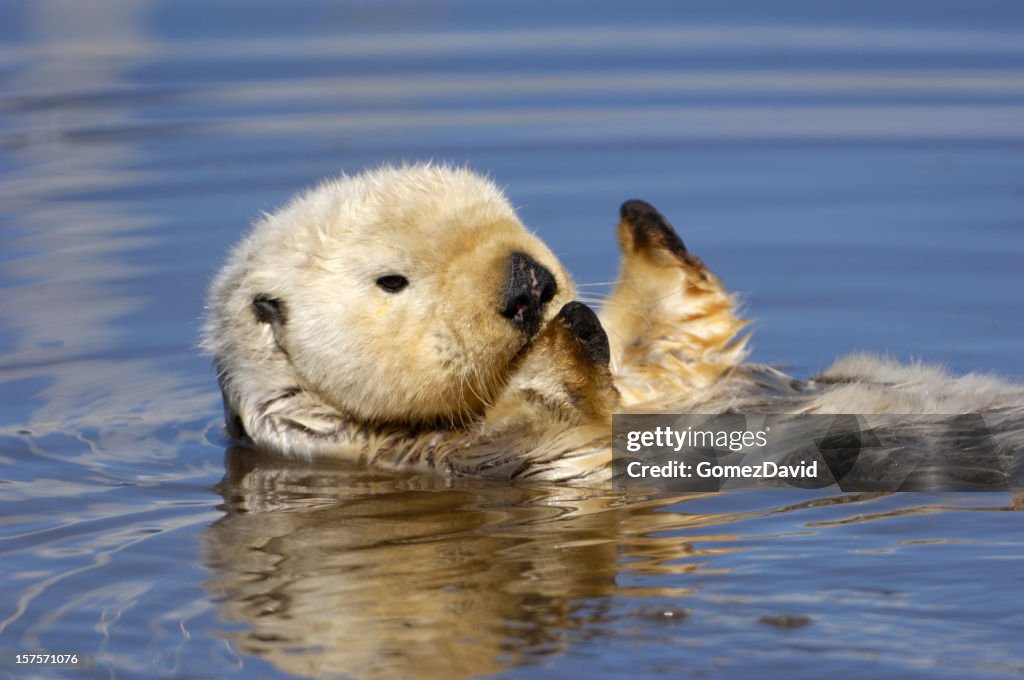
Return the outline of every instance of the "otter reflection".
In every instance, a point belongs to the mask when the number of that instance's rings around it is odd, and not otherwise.
[[[244,632],[231,634],[239,652],[261,656],[285,671],[298,674],[367,677],[461,677],[497,672],[529,655],[559,651],[568,631],[600,618],[600,609],[581,607],[581,600],[609,595],[615,588],[618,504],[613,496],[592,490],[513,487],[505,483],[388,476],[345,468],[306,467],[236,447],[226,452],[227,473],[218,491],[224,496],[226,515],[208,529],[205,539],[205,559],[215,573],[206,586],[219,600],[222,617],[249,624]]]
[[[890,496],[883,493],[844,494],[791,490],[784,493],[663,495],[646,498],[584,488],[515,486],[496,481],[386,475],[369,469],[304,465],[237,447],[226,452],[227,473],[220,486],[225,514],[204,535],[205,561],[213,573],[206,585],[225,620],[242,624],[227,634],[237,652],[265,659],[284,672],[317,677],[389,678],[394,677],[458,678],[499,673],[566,650],[570,641],[621,628],[623,617],[650,617],[645,601],[676,610],[718,611],[718,595],[701,593],[708,576],[726,574],[737,561],[722,556],[750,549],[751,525],[743,523],[786,513],[813,512],[814,525],[850,523],[957,508],[908,493],[903,503],[872,505]],[[684,625],[675,633],[690,639],[705,631]],[[1020,509],[1019,496],[1011,506],[973,509]],[[823,516],[824,506],[835,506],[835,511]]]

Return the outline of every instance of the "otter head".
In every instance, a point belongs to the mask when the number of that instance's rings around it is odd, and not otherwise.
[[[526,230],[503,195],[491,182],[467,170],[428,165],[392,167],[324,183],[258,223],[213,285],[207,340],[226,379],[225,397],[238,400],[257,383],[273,389],[298,388],[360,421],[371,423],[460,423],[479,413],[499,395],[520,353],[574,293],[570,277],[545,245]]]

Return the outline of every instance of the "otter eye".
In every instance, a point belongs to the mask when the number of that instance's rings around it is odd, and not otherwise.
[[[387,275],[376,280],[376,284],[385,291],[391,293],[397,293],[406,287],[409,282],[404,276],[398,275]]]

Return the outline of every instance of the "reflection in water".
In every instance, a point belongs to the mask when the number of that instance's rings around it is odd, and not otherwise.
[[[710,647],[694,657],[697,665],[743,629],[749,656],[776,654],[778,630],[807,629],[787,654],[845,657],[850,651],[826,642],[821,634],[863,639],[861,652],[881,667],[918,668],[963,632],[955,609],[913,595],[920,574],[913,568],[893,570],[881,590],[870,568],[861,575],[856,562],[924,546],[966,547],[953,530],[911,544],[895,540],[910,532],[878,525],[907,522],[926,528],[929,516],[1019,509],[1019,498],[1006,505],[993,493],[940,502],[926,495],[865,493],[829,497],[797,491],[629,498],[600,490],[512,486],[494,482],[387,476],[345,467],[305,466],[235,447],[226,454],[227,473],[218,488],[226,514],[208,528],[203,538],[205,562],[214,574],[205,584],[223,619],[245,625],[225,633],[239,654],[265,659],[284,672],[313,676],[457,678],[557,662],[580,640],[664,640],[669,651],[679,645]],[[909,649],[894,632],[940,611],[944,620],[931,641]],[[849,542],[831,533],[824,538],[833,550],[815,549],[815,533],[846,526],[868,535],[877,530],[884,540]],[[1002,664],[1009,646],[990,631],[973,631],[991,640],[992,664]],[[684,654],[672,652],[674,668],[693,670]],[[872,632],[861,630],[864,621],[874,620]]]
[[[615,499],[585,490],[561,489],[556,497],[550,491],[496,484],[460,484],[422,477],[397,479],[346,470],[295,469],[239,448],[227,452],[228,473],[221,487],[227,515],[212,526],[205,539],[206,558],[216,574],[207,587],[220,598],[224,617],[251,625],[234,639],[240,651],[267,657],[284,671],[316,675],[461,677],[494,672],[521,661],[525,650],[546,654],[561,649],[567,632],[594,620],[598,613],[577,608],[578,601],[611,594],[615,585],[618,515]]]
[[[225,456],[228,472],[220,487],[228,514],[212,526],[205,537],[206,560],[216,574],[206,585],[220,599],[223,617],[250,625],[233,638],[240,652],[262,656],[288,672],[318,675],[324,673],[371,677],[463,677],[493,672],[563,650],[569,632],[604,620],[604,606],[583,606],[591,598],[606,599],[614,594],[679,597],[690,594],[687,588],[635,589],[616,587],[616,575],[623,564],[640,574],[684,574],[702,571],[707,557],[737,548],[698,549],[686,540],[665,540],[658,532],[718,524],[761,513],[698,515],[650,512],[676,499],[631,500],[593,489],[527,487],[415,477],[396,478],[345,468],[301,467],[236,447]],[[702,539],[712,544],[737,538],[728,534]]]

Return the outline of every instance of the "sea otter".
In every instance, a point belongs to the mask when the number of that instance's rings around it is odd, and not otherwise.
[[[1019,420],[1024,410],[1024,388],[995,378],[975,376],[954,379],[933,368],[859,356],[840,361],[818,378],[801,382],[763,365],[747,364],[747,339],[734,295],[687,247],[667,219],[648,203],[633,199],[622,204],[616,232],[622,255],[621,275],[598,316],[575,298],[573,280],[546,246],[523,226],[495,184],[465,168],[422,164],[380,169],[323,183],[260,221],[232,255],[212,285],[204,345],[213,354],[224,399],[227,430],[232,437],[287,456],[334,458],[384,468],[523,479],[595,481],[609,478],[612,413],[699,410],[703,412],[939,413],[994,412]]]

